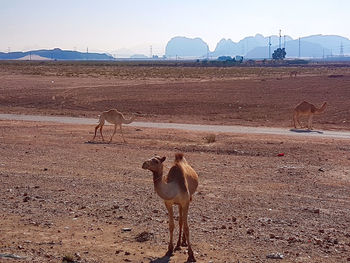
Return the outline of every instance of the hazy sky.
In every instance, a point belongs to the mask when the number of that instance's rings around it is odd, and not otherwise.
[[[174,36],[199,37],[209,44],[210,50],[214,50],[218,41],[223,38],[230,38],[236,42],[245,37],[259,33],[265,36],[278,34],[279,28],[285,34],[295,38],[315,34],[335,34],[350,38],[350,0],[198,0],[71,0],[0,0],[0,51],[20,51],[41,48],[50,48],[74,49],[85,52],[88,46],[90,51],[114,52],[119,49],[126,48],[149,55],[151,44],[153,48],[153,54],[163,54],[167,42]]]

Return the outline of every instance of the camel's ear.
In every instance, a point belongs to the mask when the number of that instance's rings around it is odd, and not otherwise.
[[[166,160],[166,157],[162,157],[160,160],[161,164],[162,163]]]

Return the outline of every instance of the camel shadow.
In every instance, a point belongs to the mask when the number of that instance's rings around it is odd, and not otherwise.
[[[165,255],[166,256],[164,256],[160,258],[154,259],[156,260],[151,260],[150,263],[169,263],[170,261],[170,257]]]
[[[323,132],[321,131],[316,130],[302,129],[298,129],[294,128],[289,130],[292,132],[301,133],[312,133],[323,134]]]
[[[92,141],[91,140],[83,142],[86,144],[97,144],[112,145],[123,145],[123,143],[117,142],[113,142],[109,143],[108,141]]]

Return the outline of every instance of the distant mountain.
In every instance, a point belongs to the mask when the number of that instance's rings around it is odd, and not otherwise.
[[[343,46],[343,53],[346,54],[350,54],[350,40],[344,37],[335,35],[311,35],[313,36],[309,36],[301,38],[302,41],[306,41],[312,43],[318,44],[330,50],[333,55],[340,55],[340,50],[342,44]]]
[[[133,54],[135,55],[131,55],[130,58],[133,59],[146,59],[150,58],[142,54]]]
[[[47,58],[39,56],[40,55],[26,55],[26,56],[16,59],[19,60],[27,60],[44,61],[53,60],[48,58]]]
[[[238,46],[238,44],[234,42],[230,39],[221,39],[218,43],[214,51],[215,52],[211,52],[210,55],[215,57],[224,56],[235,56],[239,54],[240,54]]]
[[[190,39],[192,38],[180,37],[174,37],[167,43],[165,51],[165,56],[169,58],[180,57],[203,57],[207,56],[209,49],[208,45],[202,39],[198,38]]]
[[[242,55],[244,56],[252,50],[258,47],[268,46],[269,41],[269,37],[265,37],[259,33],[254,36],[250,36],[245,38],[241,40],[237,43],[233,42],[231,39],[225,40],[227,39],[222,39],[217,45],[215,49],[210,55],[214,57],[221,56],[231,56]],[[275,35],[271,36],[271,45],[279,45],[279,37]],[[280,40],[288,42],[293,39],[289,36],[285,36]]]
[[[56,60],[115,60],[112,56],[106,54],[98,53],[84,53],[76,51],[64,50],[58,49],[60,48],[56,48],[51,50],[38,50],[23,52],[14,52],[6,53],[0,52],[0,60],[6,60],[21,59],[28,57],[28,59],[35,60],[35,56],[39,56],[41,58]]]
[[[212,58],[223,56],[229,56],[233,57],[240,54],[246,58],[257,59],[268,58],[269,54],[268,48],[269,38],[271,38],[271,55],[278,46],[281,39],[281,47],[286,46],[287,57],[292,58],[299,57],[299,39],[294,40],[289,36],[284,36],[280,38],[276,34],[269,37],[265,37],[259,33],[254,36],[250,36],[243,39],[236,43],[230,39],[221,39],[218,43],[214,51],[209,53]],[[300,57],[315,58],[320,58],[335,55],[339,55],[342,46],[344,56],[345,55],[350,55],[350,39],[341,36],[331,35],[315,35],[301,38],[300,41]],[[177,56],[184,57],[197,57],[199,58],[205,56],[208,49],[208,45],[204,41],[199,38],[193,39],[181,37],[175,37],[168,42],[166,50],[166,56],[169,58]]]
[[[316,58],[320,58],[324,56],[328,56],[331,55],[330,50],[325,48],[321,45],[304,41],[300,41],[300,57]],[[261,46],[263,47],[258,47],[250,51],[246,54],[246,58],[253,59],[263,59],[269,57],[269,50],[268,46]],[[299,57],[299,40],[293,40],[285,43],[285,47],[287,55],[285,56],[288,58],[294,58]],[[273,52],[280,46],[278,45],[274,46],[271,46],[271,57]]]

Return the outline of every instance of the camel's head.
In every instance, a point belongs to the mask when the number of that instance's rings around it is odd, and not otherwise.
[[[162,172],[163,166],[163,162],[165,161],[166,157],[162,157],[156,156],[148,160],[143,163],[142,168],[148,170],[149,170],[153,172]]]

